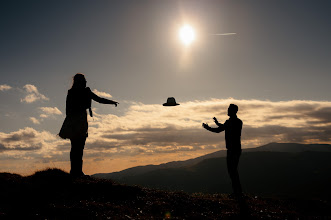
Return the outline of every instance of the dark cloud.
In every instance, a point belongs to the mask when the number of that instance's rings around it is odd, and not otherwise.
[[[118,141],[110,141],[102,139],[86,143],[86,148],[93,149],[100,149],[107,150],[117,148],[121,148],[121,143]]]
[[[264,120],[262,121],[268,122],[273,120],[286,119],[290,119],[288,120],[294,119],[296,120],[301,119],[307,117],[303,115],[291,114],[286,114],[282,115],[268,116],[264,117]]]
[[[92,152],[90,149],[86,149],[84,153],[84,158],[99,158],[110,159],[116,154],[107,152],[101,151],[96,151],[92,150]]]
[[[24,152],[37,151],[41,149],[45,146],[53,145],[54,137],[48,132],[42,131],[44,132],[39,132],[32,128],[27,127],[14,132],[8,133],[1,133],[0,131],[0,141],[2,142],[2,146],[0,146],[0,151],[19,151],[23,153],[21,154],[17,153],[15,156],[20,157],[18,156],[23,157]]]
[[[122,144],[127,145],[140,145],[144,146],[153,144],[157,146],[180,145],[190,146],[203,145],[218,142],[224,142],[224,134],[220,134],[216,135],[208,132],[201,128],[182,128],[173,126],[169,126],[164,128],[154,128],[148,127],[140,128],[135,130],[131,130],[129,134],[113,134],[103,135],[103,138],[109,139],[113,140],[113,139],[121,141]]]
[[[23,147],[19,145],[8,147],[6,147],[2,144],[0,144],[0,152],[9,151],[33,151],[40,150],[42,148],[42,144],[39,144],[39,146],[31,146],[27,147],[25,146]]]
[[[42,144],[40,142],[39,146],[32,146],[24,147],[18,146],[20,145],[13,147],[15,148],[10,148],[11,150],[24,151],[33,151],[40,150],[42,148]]]
[[[96,162],[103,161],[106,159],[102,158],[96,158],[92,160],[94,161],[92,162]]]
[[[4,142],[10,142],[25,141],[29,141],[35,138],[36,138],[36,133],[33,131],[21,131],[23,132],[18,132],[10,135],[6,138],[3,139]]]
[[[122,154],[129,155],[148,154],[148,155],[164,153],[175,153],[187,151],[192,151],[205,149],[216,149],[213,145],[224,146],[224,134],[220,134],[216,135],[208,132],[198,126],[197,128],[182,128],[174,125],[170,125],[162,128],[154,128],[150,126],[141,127],[136,129],[127,130],[127,132],[113,133],[104,135],[99,139],[88,143],[86,149],[97,150],[103,151],[113,149],[117,149],[116,155]]]
[[[242,133],[242,138],[244,138],[246,140],[251,140],[259,138],[270,137],[277,135],[285,134],[289,132],[292,129],[287,127],[276,125],[271,125],[259,127],[254,127],[246,125],[247,126],[244,126]]]
[[[7,149],[4,145],[0,143],[0,152],[7,150]]]
[[[60,144],[56,146],[56,149],[62,151],[67,151],[71,149],[71,145],[70,142],[65,142],[67,143]]]
[[[68,161],[70,160],[69,155],[67,152],[66,153],[60,154],[47,155],[49,156],[47,157],[42,156],[44,155],[40,155],[40,158],[36,157],[37,160],[38,158],[41,163],[46,163],[63,162]]]
[[[323,142],[331,140],[330,132],[331,126],[323,127],[289,127],[274,125],[270,126],[256,127],[246,126],[243,130],[242,136],[243,140],[267,139],[271,142],[281,139],[282,142],[294,142],[301,143],[307,140],[315,140],[315,142]]]
[[[285,113],[292,113],[301,114],[309,112],[316,111],[314,110],[320,106],[320,104],[310,103],[295,103],[292,105],[279,105],[281,106],[274,105],[273,107],[275,112],[287,114]]]
[[[311,117],[315,119],[318,119],[320,122],[325,123],[331,123],[331,107],[323,107],[325,108],[321,108],[311,112],[307,113],[307,116]]]

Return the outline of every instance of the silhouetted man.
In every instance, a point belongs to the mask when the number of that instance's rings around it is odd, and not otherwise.
[[[238,106],[234,104],[230,104],[228,111],[228,115],[230,118],[226,120],[224,124],[219,123],[217,119],[214,117],[215,124],[219,127],[215,128],[211,128],[208,124],[204,123],[202,124],[204,128],[212,132],[219,133],[225,130],[225,137],[227,152],[227,164],[228,172],[232,182],[232,186],[235,196],[242,196],[242,190],[239,177],[238,170],[238,166],[239,160],[241,153],[241,138],[242,122],[236,115],[238,111]]]

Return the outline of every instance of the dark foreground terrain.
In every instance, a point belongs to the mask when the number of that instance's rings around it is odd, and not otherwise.
[[[134,186],[128,186],[114,183],[110,180],[98,179],[87,177],[72,179],[67,172],[56,169],[41,170],[30,176],[24,177],[16,174],[0,173],[0,219],[331,219],[331,202],[326,200],[262,198],[250,195],[239,201],[226,194],[207,194],[175,192],[156,190]]]

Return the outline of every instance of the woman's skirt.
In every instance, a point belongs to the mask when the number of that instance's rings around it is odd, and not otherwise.
[[[66,117],[59,133],[59,136],[64,139],[73,139],[83,137],[87,137],[88,135],[88,129],[87,114],[88,113],[84,112],[83,113],[68,115]]]

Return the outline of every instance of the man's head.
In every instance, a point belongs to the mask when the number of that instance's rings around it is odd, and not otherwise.
[[[228,116],[232,117],[230,116],[236,116],[236,115],[238,111],[238,106],[234,104],[230,104],[228,110]]]

